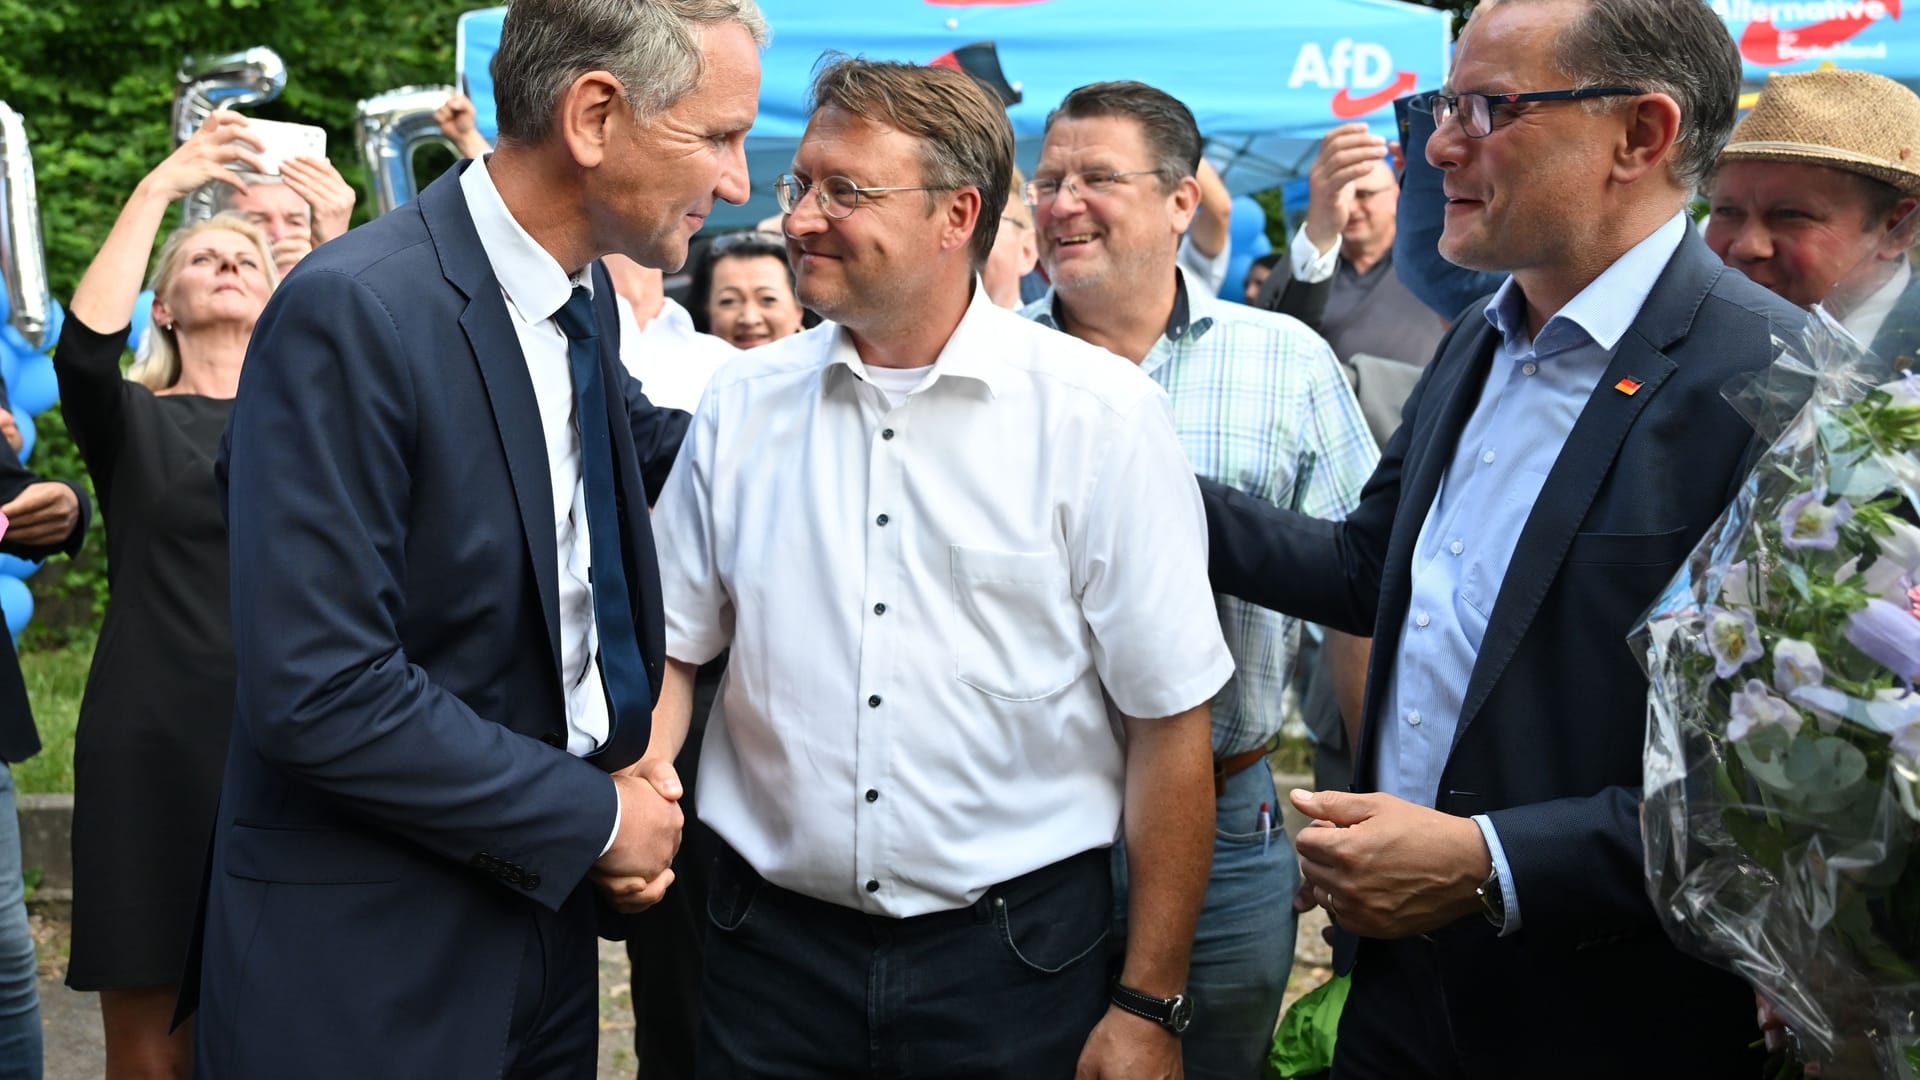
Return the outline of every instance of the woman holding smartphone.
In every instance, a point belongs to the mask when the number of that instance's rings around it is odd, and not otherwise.
[[[138,184],[70,301],[66,325],[54,356],[65,419],[92,479],[106,528],[110,597],[81,708],[75,749],[74,920],[68,986],[100,993],[109,1078],[184,1077],[191,1071],[192,1026],[168,1033],[191,933],[232,719],[234,687],[226,533],[214,466],[252,330],[277,280],[261,231],[238,217],[224,215],[175,231],[162,247],[153,270],[152,330],[145,357],[122,378],[119,364],[142,277],[158,231],[172,203],[205,183],[243,184],[231,167],[262,167],[241,116],[218,112]]]

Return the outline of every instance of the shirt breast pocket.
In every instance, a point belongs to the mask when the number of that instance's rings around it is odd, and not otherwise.
[[[953,644],[957,679],[981,692],[1003,700],[1030,701],[1051,697],[1077,680],[1091,659],[1084,644],[1078,607],[1071,593],[1067,569],[1056,553],[1003,552],[955,545],[950,548],[953,598]]]

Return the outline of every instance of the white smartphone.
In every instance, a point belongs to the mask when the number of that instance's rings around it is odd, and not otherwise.
[[[326,151],[326,130],[317,126],[248,117],[245,130],[263,147],[260,156],[267,169],[267,175],[279,175],[282,163],[289,158],[301,156],[324,158]],[[236,165],[237,171],[247,171]]]

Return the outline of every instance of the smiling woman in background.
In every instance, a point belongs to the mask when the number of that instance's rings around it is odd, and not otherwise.
[[[784,243],[779,238],[747,231],[717,238],[694,273],[689,306],[699,330],[719,337],[740,349],[755,348],[797,332],[806,324],[806,313],[796,297]]]

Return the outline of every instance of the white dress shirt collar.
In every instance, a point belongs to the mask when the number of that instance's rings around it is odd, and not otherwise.
[[[1897,262],[1894,274],[1855,308],[1841,323],[1863,346],[1870,347],[1913,278],[1905,258]]]
[[[970,300],[960,322],[941,350],[926,377],[913,392],[919,392],[944,377],[961,377],[981,382],[991,394],[995,393],[997,381],[1005,377],[1005,363],[992,320],[981,318],[984,312],[998,310],[987,297],[985,288],[976,275]],[[836,371],[844,369],[863,380],[867,379],[867,367],[860,357],[850,332],[844,327],[835,325],[827,363],[822,373],[823,385]]]
[[[550,318],[566,304],[574,287],[583,286],[592,292],[591,275],[587,268],[571,278],[548,251],[532,238],[513,216],[488,173],[486,157],[473,160],[459,179],[479,238],[489,257],[505,296],[519,320],[532,324]]]

